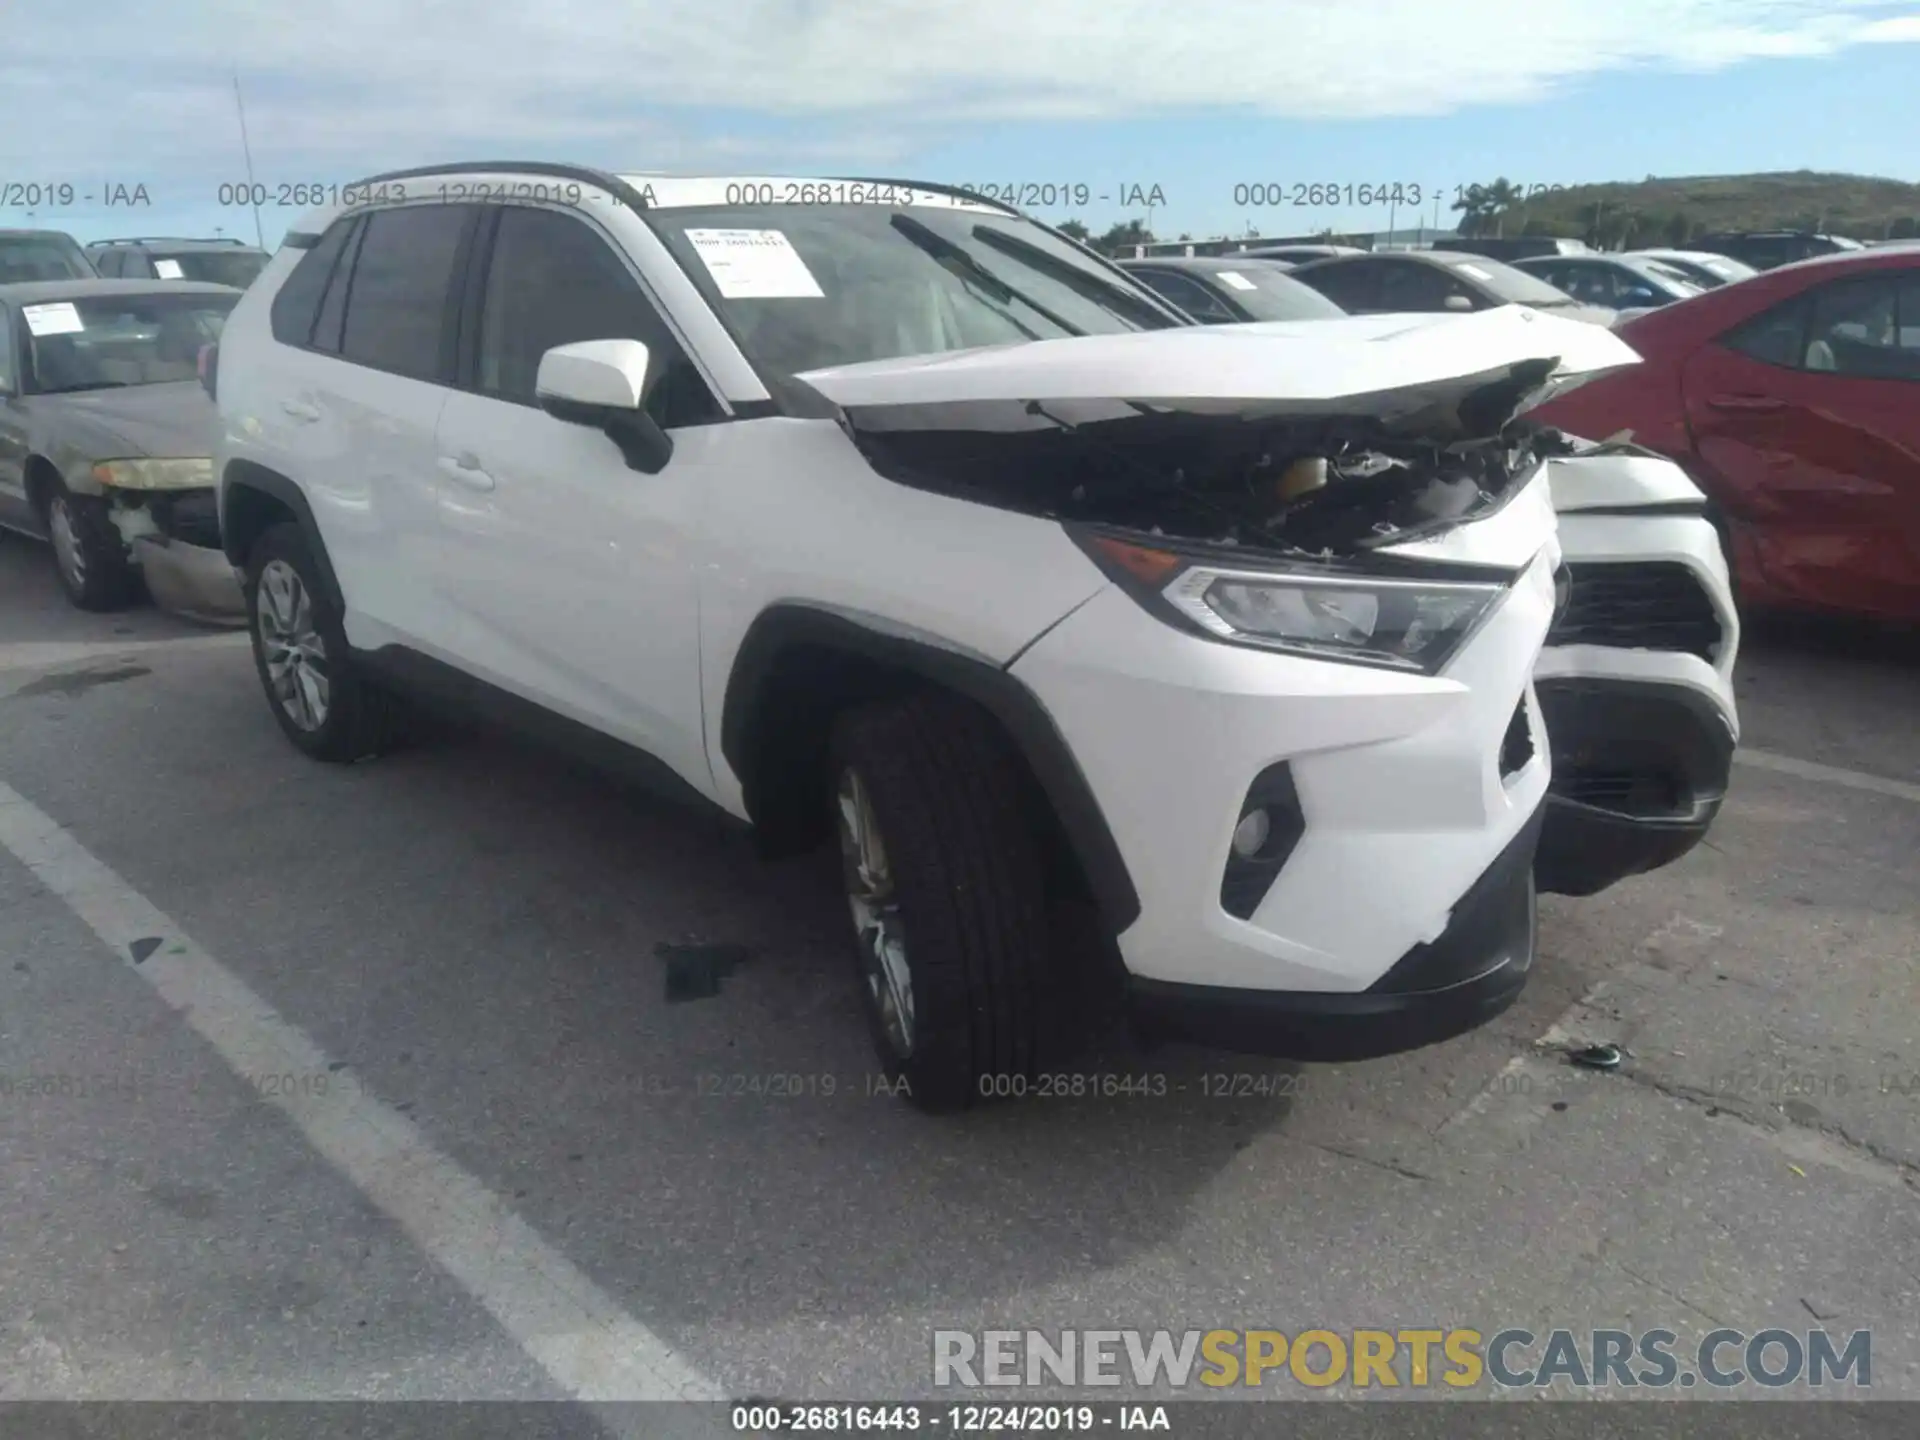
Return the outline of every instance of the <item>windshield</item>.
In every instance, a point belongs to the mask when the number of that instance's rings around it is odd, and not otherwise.
[[[190,251],[167,254],[153,252],[152,257],[156,271],[162,278],[179,279],[232,286],[244,290],[264,268],[269,257],[261,251],[236,249],[232,251]]]
[[[1531,275],[1504,262],[1480,255],[1457,255],[1434,251],[1434,256],[1505,302],[1540,308],[1572,307],[1580,303],[1564,292]]]
[[[1035,340],[1177,327],[1183,323],[1138,289],[1032,222],[980,208],[851,204],[648,208],[647,218],[753,362],[785,377],[820,368]]]
[[[197,380],[200,347],[216,341],[237,295],[139,295],[95,296],[21,306],[28,337],[31,390],[45,394]]]
[[[96,272],[75,242],[40,236],[0,237],[0,284],[83,278],[94,278]]]
[[[1216,271],[1209,277],[1230,292],[1233,299],[1256,321],[1287,321],[1342,317],[1347,313],[1329,298],[1274,266],[1251,261],[1241,269]]]

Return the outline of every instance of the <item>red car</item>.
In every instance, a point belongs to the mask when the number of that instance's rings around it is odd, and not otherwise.
[[[1920,243],[1827,255],[1785,266],[1626,321],[1616,330],[1647,363],[1605,376],[1540,408],[1537,417],[1578,437],[1600,440],[1622,432],[1679,463],[1711,499],[1745,604],[1758,608],[1831,611],[1920,622]]]

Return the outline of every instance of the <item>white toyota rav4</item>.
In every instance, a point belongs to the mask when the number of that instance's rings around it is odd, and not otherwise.
[[[1097,914],[1141,1025],[1157,1035],[1306,1060],[1361,1059],[1456,1036],[1513,1002],[1534,960],[1538,888],[1586,893],[1684,854],[1714,818],[1736,737],[1730,678],[1738,637],[1722,555],[1696,489],[1665,460],[1532,427],[1522,412],[1582,376],[1638,360],[1611,332],[1521,309],[1202,329],[1073,241],[1009,208],[943,187],[884,181],[686,178],[492,162],[378,176],[298,227],[230,317],[209,375],[222,421],[216,456],[224,547],[244,577],[259,672],[280,727],[309,756],[352,761],[390,745],[419,700],[518,723],[747,821],[773,855],[839,836],[863,995],[884,1064],[936,1109],[1023,1088],[1066,1001],[1049,917],[1075,902]]]

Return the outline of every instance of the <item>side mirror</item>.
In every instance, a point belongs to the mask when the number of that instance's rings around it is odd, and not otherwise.
[[[1456,293],[1447,296],[1444,302],[1444,310],[1451,312],[1471,312],[1474,308],[1472,300],[1464,295]]]
[[[674,441],[643,409],[652,389],[647,378],[651,355],[646,344],[630,338],[575,342],[548,350],[540,359],[534,392],[541,407],[557,419],[601,429],[618,445],[629,466],[646,474],[658,473],[669,462]]]

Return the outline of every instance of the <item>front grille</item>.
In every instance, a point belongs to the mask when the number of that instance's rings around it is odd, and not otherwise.
[[[1685,808],[1684,788],[1675,776],[1656,770],[1627,770],[1592,767],[1563,767],[1554,776],[1554,792],[1582,804],[1624,815],[1651,817],[1673,814]]]
[[[1532,760],[1535,749],[1524,699],[1514,712],[1503,738],[1500,754],[1500,772],[1503,780],[1513,776]]]
[[[171,496],[156,496],[151,504],[155,524],[160,532],[187,545],[212,549],[222,548],[215,493],[210,489]]]
[[[1571,565],[1570,596],[1549,634],[1548,645],[1584,644],[1688,653],[1711,662],[1724,637],[1708,593],[1690,568],[1675,562],[1593,562]]]

